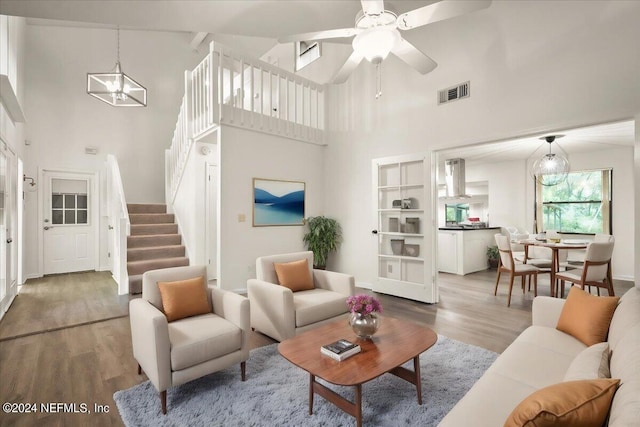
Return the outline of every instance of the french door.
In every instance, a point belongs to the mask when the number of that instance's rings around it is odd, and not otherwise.
[[[373,231],[377,236],[376,264],[378,269],[377,278],[373,285],[374,291],[398,296],[424,302],[437,302],[437,292],[433,269],[434,264],[432,206],[429,195],[431,187],[431,176],[427,154],[409,155],[374,159],[372,166],[374,200],[377,225]]]

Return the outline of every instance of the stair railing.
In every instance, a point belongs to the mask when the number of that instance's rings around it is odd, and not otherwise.
[[[111,273],[118,286],[118,292],[120,295],[129,293],[129,284],[127,268],[127,238],[130,234],[130,224],[127,206],[118,163],[114,155],[108,154],[107,159],[107,202],[109,235],[112,261]]]

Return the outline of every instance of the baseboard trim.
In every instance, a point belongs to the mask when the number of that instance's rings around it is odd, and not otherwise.
[[[373,285],[369,283],[365,282],[356,282],[355,285],[358,288],[373,290]]]

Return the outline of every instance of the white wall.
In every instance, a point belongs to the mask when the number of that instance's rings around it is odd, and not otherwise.
[[[612,121],[636,116],[640,110],[640,56],[628,54],[637,51],[635,41],[640,39],[640,28],[637,24],[640,8],[638,2],[546,2],[520,1],[516,2],[493,2],[490,8],[474,14],[474,18],[463,17],[448,21],[446,25],[434,24],[403,33],[439,63],[439,68],[424,77],[393,57],[389,57],[382,65],[383,96],[374,100],[375,77],[374,66],[362,63],[347,83],[329,88],[329,116],[331,132],[326,160],[327,166],[325,204],[327,213],[335,216],[344,224],[346,244],[340,250],[338,263],[340,270],[351,272],[364,279],[373,280],[376,269],[374,262],[375,240],[369,236],[373,225],[362,219],[362,213],[372,209],[370,163],[372,158],[506,139],[519,136]],[[471,80],[471,98],[440,106],[436,106],[437,90]],[[522,224],[523,211],[513,216],[503,204],[490,213],[490,224],[495,225],[500,221]],[[499,20],[495,12],[499,10],[505,13]],[[527,220],[522,226],[529,228],[531,223]]]
[[[106,154],[113,154],[118,158],[127,203],[164,203],[164,150],[169,147],[184,90],[184,69],[191,68],[203,57],[190,51],[188,34],[164,32],[120,30],[120,57],[123,71],[146,87],[148,91],[148,106],[144,108],[114,108],[86,94],[86,73],[112,71],[116,60],[116,31],[111,29],[26,25],[26,78],[29,83],[26,89],[25,114],[29,120],[26,135],[31,144],[25,148],[25,174],[38,176],[38,171],[47,168],[100,172],[103,182]],[[30,276],[38,276],[37,238],[40,228],[36,212],[39,193],[29,193],[26,202],[26,247],[25,272]],[[100,262],[101,268],[108,266],[105,235],[107,225],[103,217],[100,226],[101,241]],[[86,146],[97,147],[98,155],[85,155]],[[102,182],[100,191],[106,190]]]
[[[220,136],[220,207],[219,228],[220,250],[219,281],[220,286],[225,289],[245,289],[247,279],[255,277],[255,259],[260,256],[306,250],[302,241],[305,226],[252,227],[253,178],[262,178],[305,182],[305,217],[321,215],[326,214],[322,208],[324,191],[323,177],[325,172],[323,157],[325,147],[300,142],[280,137],[222,125]],[[239,222],[238,215],[245,215],[245,222]]]

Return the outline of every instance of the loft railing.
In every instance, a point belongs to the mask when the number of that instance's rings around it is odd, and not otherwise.
[[[129,292],[129,288],[127,266],[127,238],[130,234],[130,224],[127,206],[118,163],[116,157],[109,154],[107,157],[107,197],[108,201],[107,205],[109,222],[109,239],[112,239],[113,256],[112,259],[112,275],[118,286],[118,294],[125,294]]]
[[[246,58],[221,48],[216,49],[212,44],[210,53],[218,69],[217,82],[218,102],[220,106],[220,123],[252,129],[312,143],[323,144],[324,116],[324,92],[322,86],[259,60]]]
[[[206,136],[222,124],[255,130],[320,145],[324,144],[325,103],[323,86],[276,67],[260,60],[238,55],[212,42],[207,56],[191,71],[185,71],[185,94],[180,110],[170,149],[166,153],[166,176],[167,200],[173,202],[193,142]]]

